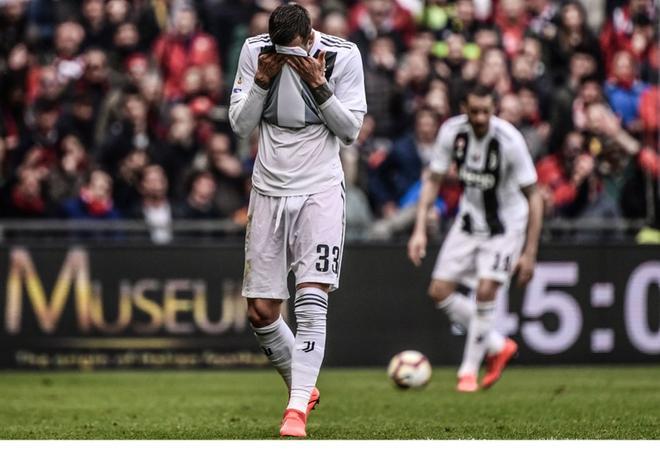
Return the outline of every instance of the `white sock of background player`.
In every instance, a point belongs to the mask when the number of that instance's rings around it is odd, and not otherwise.
[[[253,331],[262,350],[282,377],[289,390],[291,386],[291,361],[295,338],[290,328],[280,315],[277,320],[271,324],[264,327],[258,328],[252,327]]]
[[[487,337],[493,329],[495,316],[495,300],[490,301],[485,301],[477,302],[476,312],[469,324],[463,360],[458,372],[459,377],[466,375],[477,375],[482,361],[486,352]]]
[[[451,322],[458,324],[467,332],[469,329],[469,325],[472,318],[476,313],[476,302],[470,299],[461,293],[455,292],[441,302],[436,304],[437,308],[443,310],[447,315]],[[504,348],[505,342],[505,337],[500,333],[493,329],[488,335],[486,339],[487,355],[494,355],[500,352]]]
[[[326,319],[328,300],[328,294],[323,290],[312,287],[301,288],[296,292],[295,307],[295,312],[297,324],[297,329],[292,357],[292,380],[290,397],[287,409],[294,409],[305,412],[312,390],[315,386],[323,359],[326,335]]]

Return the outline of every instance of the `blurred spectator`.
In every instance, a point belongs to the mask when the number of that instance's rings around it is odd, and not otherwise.
[[[411,41],[415,31],[413,18],[409,12],[403,8],[394,0],[363,0],[355,5],[351,10],[349,16],[349,27],[352,31],[349,37],[351,41],[355,42],[361,52],[364,60],[369,53],[370,43],[376,38],[385,36],[391,39],[394,44],[397,55],[404,51]]]
[[[657,185],[660,53],[658,49],[657,2],[650,0],[453,0],[300,0],[309,10],[316,30],[355,41],[363,56],[368,111],[358,141],[342,152],[347,182],[348,223],[357,236],[391,236],[406,230],[425,149],[432,144],[430,129],[459,112],[464,91],[477,82],[489,85],[500,96],[500,114],[521,130],[545,180],[546,206],[551,217],[616,217],[620,209],[625,216],[658,221]],[[227,120],[228,87],[233,84],[238,56],[245,37],[267,33],[269,15],[281,0],[63,0],[0,0],[0,216],[54,217],[67,199],[89,189],[83,178],[89,167],[100,167],[111,176],[112,209],[127,217],[143,211],[145,191],[162,205],[152,212],[157,222],[173,215],[194,218],[229,217],[237,223],[246,223],[246,195],[257,144],[254,138],[234,141]],[[451,217],[458,184],[440,192],[438,209]],[[169,240],[170,225],[154,228],[154,239]],[[151,193],[164,187],[169,213],[165,215],[162,196]]]
[[[528,0],[526,3],[531,14],[531,18],[529,22],[529,30],[538,38],[544,41],[551,40],[555,35],[557,31],[556,23],[559,10],[558,2],[550,0]]]
[[[132,22],[123,22],[118,25],[113,36],[112,57],[113,67],[119,69],[125,65],[130,57],[136,53],[140,53],[147,50],[140,43],[140,35],[136,24]]]
[[[23,168],[17,172],[16,178],[7,191],[8,198],[3,200],[7,208],[3,208],[3,215],[16,218],[44,218],[53,214],[54,206],[49,203],[43,180],[47,172],[41,168],[28,166]]]
[[[59,105],[55,102],[44,98],[40,98],[34,103],[33,114],[27,129],[21,137],[19,145],[10,155],[10,159],[9,163],[11,168],[15,168],[28,159],[27,155],[35,149],[39,149],[40,157],[48,167],[55,165],[57,160],[60,141],[62,137],[58,124],[60,116]]]
[[[539,131],[538,126],[524,116],[523,103],[518,95],[511,93],[504,95],[500,100],[500,106],[499,117],[512,123],[522,134],[526,142],[533,159],[536,160],[545,154],[545,137]],[[526,91],[530,95],[534,94],[530,91]]]
[[[412,118],[415,112],[423,105],[426,94],[430,86],[432,76],[430,64],[428,55],[418,51],[410,51],[404,55],[395,76],[398,87],[402,93],[401,101],[405,118]],[[378,120],[376,122],[376,130],[379,130]],[[376,136],[383,136],[377,132]],[[411,123],[404,124],[409,127]]]
[[[643,144],[650,147],[657,149],[660,144],[659,140],[660,128],[659,113],[660,115],[660,90],[658,87],[660,73],[656,73],[652,85],[641,95],[640,99],[639,114],[642,128]]]
[[[142,172],[139,187],[139,192],[141,196],[140,203],[136,205],[132,213],[132,217],[143,219],[149,228],[152,242],[159,244],[164,244],[172,241],[172,226],[173,208],[167,196],[168,188],[168,182],[166,174],[162,167],[157,165],[148,165]]]
[[[524,33],[528,25],[529,19],[525,7],[525,2],[522,0],[499,0],[495,15],[495,22],[501,31],[503,47],[508,57],[512,57],[521,50]]]
[[[614,60],[614,56],[618,51],[626,50],[630,52],[641,60],[649,56],[654,43],[653,34],[653,24],[656,20],[656,10],[652,0],[630,0],[614,8],[603,28],[600,35],[600,44],[604,57],[605,66],[608,73]]]
[[[85,38],[83,44],[83,48],[96,47],[107,49],[111,46],[111,30],[106,21],[105,8],[105,4],[104,0],[83,0],[81,9],[82,15],[81,23],[85,32]]]
[[[601,85],[595,77],[585,77],[581,81],[577,96],[575,98],[572,104],[571,121],[571,127],[581,131],[585,130],[587,123],[587,112],[590,105],[604,101],[604,97]]]
[[[371,50],[367,57],[365,72],[365,89],[367,102],[369,106],[369,112],[377,123],[375,135],[389,137],[395,135],[400,131],[403,112],[401,90],[395,80],[395,73],[397,66],[397,61],[394,44],[390,38],[381,37],[374,40],[371,44]]]
[[[144,99],[133,89],[127,89],[124,93],[122,114],[120,118],[109,126],[105,137],[99,151],[98,160],[109,173],[116,177],[119,162],[132,150],[138,150],[146,152],[154,162],[158,162],[160,155],[155,147],[153,132],[148,127],[147,105]]]
[[[213,175],[217,185],[215,204],[222,217],[232,217],[246,205],[246,195],[245,176],[243,172],[243,167],[239,159],[233,154],[230,137],[223,133],[216,133],[211,137],[206,145],[204,158],[197,164],[199,168],[209,170]]]
[[[149,157],[145,151],[141,150],[133,150],[119,161],[118,170],[115,179],[114,200],[117,207],[124,215],[130,215],[140,200],[139,186],[143,170],[149,163]]]
[[[430,110],[421,108],[416,115],[414,132],[407,135],[394,142],[391,150],[383,162],[376,167],[374,176],[370,178],[370,192],[380,217],[390,217],[399,209],[399,201],[414,184],[420,180],[422,168],[428,164],[439,127],[439,117]]]
[[[176,217],[188,219],[216,219],[223,216],[217,207],[215,201],[216,191],[217,187],[215,179],[211,173],[207,171],[200,171],[192,174],[190,178],[189,185],[185,198],[178,206],[175,213]]]
[[[55,32],[54,48],[55,52],[53,64],[55,68],[59,82],[64,83],[72,80],[76,80],[82,76],[84,68],[83,62],[78,58],[85,35],[85,31],[81,25],[74,21],[66,21],[58,25]]]
[[[599,67],[601,58],[597,39],[586,25],[586,14],[581,4],[573,0],[569,0],[562,5],[559,14],[559,21],[556,33],[549,42],[549,62],[555,81],[560,83],[563,81],[568,70],[567,64],[572,53],[579,49],[590,52],[597,62],[597,67]]]
[[[322,21],[321,30],[323,33],[339,37],[343,39],[348,39],[349,33],[348,23],[345,16],[341,13],[337,11],[333,11],[326,15],[325,16]]]
[[[24,0],[9,0],[0,2],[0,59],[4,59],[9,55],[10,51],[18,45],[26,41],[28,24],[26,13],[28,2]]]
[[[70,219],[116,219],[120,218],[120,214],[114,207],[112,196],[113,181],[109,174],[101,170],[97,169],[92,171],[86,176],[77,196],[66,201],[62,205],[63,216]]]
[[[61,157],[57,166],[48,175],[47,181],[49,200],[55,204],[59,204],[68,199],[76,196],[85,181],[85,176],[87,172],[89,163],[88,156],[85,148],[77,136],[70,134],[63,138],[61,146]]]
[[[502,50],[496,48],[492,48],[484,52],[482,57],[481,64],[477,80],[478,84],[492,88],[500,96],[510,91],[512,87],[511,79],[508,70],[506,56]]]
[[[575,209],[574,205],[579,196],[586,196],[588,188],[587,179],[592,174],[594,166],[593,158],[588,154],[584,153],[584,139],[580,132],[573,131],[567,135],[560,152],[543,157],[536,165],[539,186],[544,200],[544,209],[546,216],[551,217],[557,215],[573,215]]]
[[[640,132],[642,128],[642,124],[639,120],[639,114],[640,98],[644,91],[648,89],[648,85],[639,80],[637,74],[637,68],[634,60],[631,54],[626,51],[621,51],[614,55],[612,63],[612,76],[605,84],[605,94],[613,110],[622,120],[624,127],[630,131],[635,132]]]
[[[363,239],[367,237],[367,232],[373,221],[373,217],[368,199],[365,193],[357,184],[359,173],[358,165],[359,163],[359,155],[356,146],[341,148],[340,155],[343,169],[345,174],[346,188],[346,239]],[[360,140],[360,136],[358,136],[358,141]]]
[[[164,142],[160,147],[158,151],[158,156],[153,159],[158,160],[165,171],[169,179],[181,179],[184,170],[191,165],[196,155],[198,148],[194,133],[195,129],[195,124],[193,113],[189,107],[184,104],[175,104],[169,112],[169,121],[168,132]]]
[[[573,127],[573,103],[579,91],[582,84],[589,81],[598,82],[593,76],[595,75],[596,66],[596,62],[592,55],[588,53],[580,51],[576,51],[571,56],[569,66],[569,75],[565,82],[559,86],[553,97],[553,101],[551,106],[549,119],[551,130],[549,146],[552,151],[560,147],[566,135]]]
[[[190,67],[208,64],[219,64],[218,52],[216,43],[212,36],[198,30],[197,17],[195,10],[191,7],[182,5],[174,11],[172,30],[159,38],[154,45],[153,54],[163,74],[165,82],[164,89],[164,94],[167,100],[175,100],[182,97],[182,83],[185,72]]]

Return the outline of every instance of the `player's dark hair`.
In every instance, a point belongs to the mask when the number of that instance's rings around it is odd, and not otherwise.
[[[497,103],[497,97],[494,89],[481,84],[477,84],[466,91],[464,99],[466,103],[469,96],[473,96],[482,98],[483,97],[491,97],[492,101]]]
[[[311,21],[308,11],[303,7],[294,3],[290,3],[277,7],[271,14],[269,20],[269,33],[272,44],[286,46],[299,36],[305,40],[312,32]]]

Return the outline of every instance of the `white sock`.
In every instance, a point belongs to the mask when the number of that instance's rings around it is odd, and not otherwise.
[[[295,338],[290,328],[280,315],[277,320],[271,324],[264,327],[258,328],[252,327],[253,331],[262,350],[282,377],[289,390],[291,385],[291,366],[292,352]]]
[[[470,321],[476,312],[476,302],[470,299],[464,295],[458,292],[454,292],[442,302],[436,304],[437,308],[443,310],[447,315],[451,322],[458,325],[467,331],[469,327]],[[488,335],[486,339],[486,346],[488,355],[493,355],[499,353],[504,348],[505,338],[502,334],[493,329]]]
[[[315,386],[324,355],[326,332],[326,319],[328,300],[328,294],[321,289],[308,287],[296,291],[295,312],[297,324],[297,329],[291,367],[292,371],[292,381],[288,409],[294,409],[305,412],[312,390]]]
[[[477,302],[476,312],[469,324],[466,344],[462,363],[457,374],[461,376],[470,374],[477,375],[482,361],[486,352],[486,347],[488,336],[493,329],[495,316],[495,301]]]

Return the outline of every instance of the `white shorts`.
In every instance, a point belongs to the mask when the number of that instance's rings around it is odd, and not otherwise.
[[[252,189],[249,205],[245,244],[245,263],[242,295],[247,298],[278,299],[284,300],[289,298],[287,279],[289,271],[293,271],[297,284],[305,282],[321,283],[331,285],[331,291],[338,288],[343,249],[345,222],[345,193],[343,185],[337,185],[325,191],[311,195],[280,197],[265,196]]]
[[[432,276],[433,279],[460,282],[474,288],[478,280],[485,279],[494,280],[504,284],[510,279],[525,242],[525,232],[508,232],[494,236],[469,234],[463,231],[461,221],[456,220],[445,239],[436,261]]]

